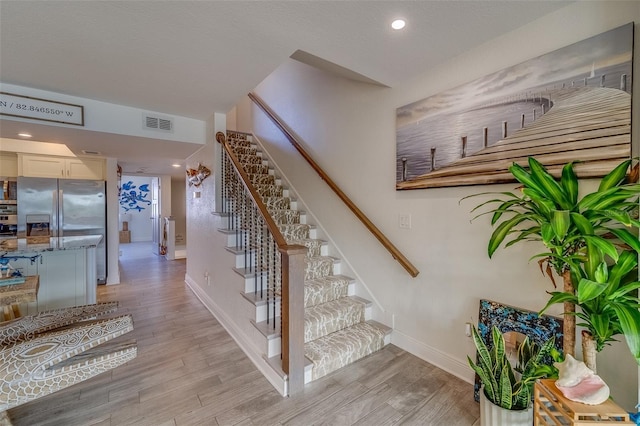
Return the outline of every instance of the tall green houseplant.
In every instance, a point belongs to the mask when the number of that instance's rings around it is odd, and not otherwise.
[[[492,214],[491,223],[495,228],[487,245],[490,258],[503,243],[505,247],[524,241],[541,241],[547,250],[535,255],[542,269],[553,279],[552,270],[563,278],[563,291],[554,293],[545,309],[552,303],[564,303],[563,345],[565,354],[575,355],[575,317],[580,317],[587,329],[583,339],[583,352],[588,354],[610,340],[617,334],[623,333],[632,353],[640,365],[640,314],[638,310],[637,283],[629,282],[628,277],[636,266],[640,245],[637,234],[640,223],[637,218],[639,188],[636,177],[626,177],[632,161],[624,161],[602,179],[597,190],[579,198],[579,182],[571,162],[563,166],[560,178],[556,179],[533,157],[528,158],[528,170],[515,163],[509,169],[514,178],[522,184],[520,193],[502,192],[472,210],[489,209],[479,215]],[[582,309],[576,313],[576,304]],[[617,266],[622,258],[624,265]],[[596,356],[586,355],[586,360]],[[497,193],[482,193],[474,196]],[[633,171],[637,175],[637,164]],[[595,369],[595,363],[589,367]]]

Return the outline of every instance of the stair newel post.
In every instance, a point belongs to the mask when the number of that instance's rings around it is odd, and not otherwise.
[[[281,308],[282,328],[282,359],[283,369],[288,376],[289,395],[294,395],[302,391],[304,383],[304,298],[305,256],[307,252],[307,248],[303,246],[286,246],[280,249],[281,254],[282,286]]]

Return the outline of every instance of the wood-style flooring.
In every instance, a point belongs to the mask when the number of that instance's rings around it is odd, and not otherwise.
[[[122,285],[99,286],[98,301],[120,301],[119,313],[132,313],[135,330],[120,339],[136,338],[138,346],[138,357],[125,365],[67,389],[8,411],[14,425],[154,425],[262,425],[441,425],[446,426],[473,425],[479,417],[478,404],[474,402],[471,385],[392,345],[306,386],[302,395],[286,398],[281,397],[258,371],[223,328],[185,285],[185,260],[169,261],[150,253],[149,246],[134,243],[121,246],[123,253],[120,259]]]

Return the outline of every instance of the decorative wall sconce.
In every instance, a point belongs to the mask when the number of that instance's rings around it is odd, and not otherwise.
[[[194,185],[197,187],[201,185],[203,180],[207,178],[212,172],[206,167],[200,164],[199,163],[197,169],[187,168],[186,172],[186,176],[190,186]]]

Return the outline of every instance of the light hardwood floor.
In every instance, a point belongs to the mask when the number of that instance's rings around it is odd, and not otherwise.
[[[8,411],[15,425],[163,425],[364,425],[474,425],[479,417],[478,404],[474,402],[471,385],[392,345],[306,386],[302,395],[288,398],[281,397],[258,371],[222,327],[184,284],[185,260],[167,261],[144,250],[137,250],[141,244],[122,245],[123,255],[120,260],[122,285],[99,286],[98,301],[120,301],[119,313],[132,313],[135,331],[119,339],[136,338],[138,345],[138,357],[125,365],[80,384]]]

